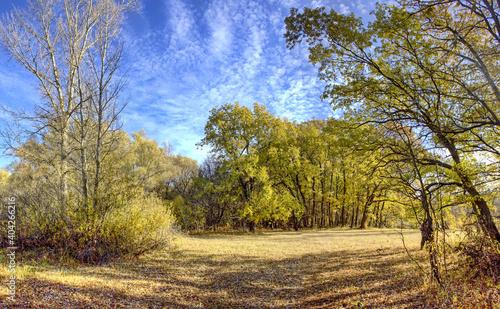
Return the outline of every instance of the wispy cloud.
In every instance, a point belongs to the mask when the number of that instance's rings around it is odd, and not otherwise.
[[[364,3],[360,0],[357,0],[356,5],[357,13],[360,14],[367,14],[368,12],[366,3]]]
[[[350,11],[349,7],[346,5],[342,3],[340,3],[339,8],[339,12],[343,14],[348,14]]]
[[[38,104],[40,102],[40,98],[36,90],[36,78],[24,70],[19,70],[20,66],[15,60],[7,58],[3,53],[0,56],[0,76],[0,104],[12,108],[25,108],[29,110],[33,108],[34,104]]]
[[[352,4],[363,11],[369,8],[362,1],[352,2],[333,0],[213,0],[205,1],[183,0],[144,0],[144,11],[128,17],[124,32],[127,48],[127,55],[123,66],[128,68],[129,85],[123,97],[128,99],[128,105],[123,114],[124,128],[129,132],[143,129],[158,142],[167,141],[172,143],[174,151],[201,161],[205,157],[207,150],[197,150],[195,144],[204,137],[204,129],[211,108],[225,103],[238,101],[241,105],[251,106],[256,102],[266,105],[270,111],[280,117],[301,121],[314,117],[323,118],[334,115],[328,103],[318,100],[325,84],[317,79],[317,69],[308,63],[308,50],[304,43],[289,51],[283,36],[286,31],[284,21],[292,6],[297,8],[323,6],[347,12],[351,10],[348,6]],[[21,97],[13,90],[20,79],[23,87],[30,87],[29,81],[10,73],[10,69],[0,66],[0,102]],[[16,106],[12,101],[5,104]],[[36,99],[36,93],[29,96]]]
[[[209,8],[205,11],[204,18],[210,32],[209,37],[209,50],[211,54],[220,59],[222,57],[230,55],[233,49],[232,43],[233,41],[233,34],[232,30],[233,26],[232,9],[226,1],[217,0],[209,4]]]
[[[126,127],[130,130],[145,129],[153,138],[172,142],[175,151],[201,160],[207,151],[196,150],[194,144],[203,138],[203,132],[211,107],[237,101],[250,107],[255,101],[265,105],[277,116],[300,121],[312,118],[324,118],[333,114],[328,103],[318,100],[325,84],[317,80],[317,70],[308,63],[308,52],[306,46],[300,46],[291,51],[286,49],[284,19],[289,13],[290,6],[307,6],[303,2],[284,1],[269,3],[263,1],[213,0],[205,7],[197,7],[181,0],[169,0],[166,4],[164,34],[154,29],[144,38],[128,37],[131,48],[129,61],[134,64],[131,73],[131,91],[134,95],[125,116]],[[317,0],[308,6],[323,4]]]

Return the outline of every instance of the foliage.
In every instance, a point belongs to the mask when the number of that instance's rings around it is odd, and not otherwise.
[[[373,13],[374,21],[364,25],[361,19],[322,8],[300,10],[293,8],[285,21],[287,29],[285,36],[290,49],[305,40],[309,47],[310,61],[319,65],[319,78],[328,83],[321,98],[330,99],[334,108],[340,108],[360,126],[377,125],[381,138],[373,138],[373,145],[378,148],[381,155],[374,161],[390,172],[381,176],[387,179],[396,197],[412,210],[422,232],[422,247],[427,244],[432,274],[441,287],[439,263],[439,231],[447,228],[450,214],[457,214],[459,207],[468,207],[466,216],[473,215],[482,232],[495,243],[500,242],[500,236],[494,216],[496,209],[489,204],[491,198],[490,191],[498,187],[498,150],[499,78],[497,50],[500,42],[498,23],[499,17],[497,3],[470,1],[415,1],[409,0],[390,5],[379,4]]]
[[[171,243],[173,235],[173,226],[175,221],[169,207],[157,197],[150,193],[146,193],[139,189],[133,198],[126,202],[124,206],[113,211],[104,219],[102,228],[104,237],[109,238],[108,242],[115,244],[110,249],[118,253],[117,255],[131,254],[136,256],[153,249],[161,248]]]
[[[8,179],[10,175],[11,174],[7,171],[2,169],[0,169],[0,185],[4,185],[6,184]]]
[[[487,28],[490,21],[470,14],[468,5],[460,4],[461,8],[455,8],[453,3],[436,1],[430,3],[409,1],[395,5],[379,5],[374,13],[376,19],[365,27],[361,20],[353,15],[342,15],[333,10],[326,12],[324,8],[310,9],[306,7],[302,13],[293,8],[286,20],[287,28],[286,38],[290,49],[305,39],[309,45],[311,63],[320,63],[319,78],[329,82],[322,96],[331,100],[334,108],[343,108],[361,124],[376,123],[400,133],[412,131],[415,136],[409,140],[399,133],[399,139],[411,144],[413,140],[423,146],[426,152],[412,153],[416,146],[396,149],[387,144],[389,151],[399,156],[392,161],[411,163],[414,173],[419,173],[420,169],[434,166],[443,177],[442,184],[423,184],[419,190],[420,194],[430,194],[424,190],[452,186],[461,189],[469,196],[469,204],[486,233],[500,242],[500,235],[487,205],[486,183],[496,182],[497,169],[493,165],[478,162],[475,158],[481,156],[497,163],[496,146],[499,138],[496,133],[498,106],[496,102],[496,86],[490,79],[496,80],[495,60],[486,52],[499,46],[494,33],[487,32],[489,38],[484,41],[478,39],[483,26]],[[424,210],[429,202],[426,197],[421,199]],[[437,30],[444,30],[442,36]],[[420,174],[419,179],[427,178]]]
[[[78,170],[68,174],[68,178],[73,180],[63,212],[58,201],[52,198],[60,189],[57,177],[55,177],[56,171],[32,154],[45,155],[50,151],[50,144],[47,140],[39,142],[32,140],[20,148],[18,152],[20,159],[11,165],[11,173],[2,191],[7,197],[16,196],[17,218],[17,241],[21,249],[48,250],[56,254],[68,256],[87,263],[101,263],[118,256],[130,254],[137,255],[155,248],[161,247],[171,242],[175,220],[168,204],[157,197],[153,185],[166,177],[172,156],[166,154],[155,161],[144,161],[146,156],[164,153],[155,142],[146,140],[144,133],[133,134],[134,140],[130,139],[123,131],[116,131],[115,150],[107,155],[100,165],[102,186],[93,199],[88,199],[85,204],[78,183],[79,175]],[[2,239],[5,240],[7,235],[2,233]],[[143,151],[137,151],[140,146]],[[147,149],[147,145],[154,146]],[[23,149],[30,148],[29,152]]]
[[[384,139],[378,127],[355,128],[352,121],[330,119],[326,121],[314,120],[299,123],[280,119],[268,113],[264,107],[255,103],[253,111],[236,103],[229,104],[213,109],[205,130],[207,135],[198,146],[210,146],[212,156],[219,164],[215,170],[218,177],[218,184],[205,187],[210,193],[220,195],[219,200],[234,206],[229,208],[239,219],[250,223],[270,227],[280,226],[297,228],[304,227],[329,227],[349,225],[355,227],[393,225],[392,221],[399,220],[400,216],[394,217],[388,220],[384,216],[400,206],[395,203],[387,202],[389,183],[384,171],[377,163],[383,154],[372,147],[374,139]]]

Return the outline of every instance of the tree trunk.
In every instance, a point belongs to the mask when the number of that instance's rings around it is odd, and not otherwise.
[[[382,228],[383,226],[383,211],[385,206],[385,202],[386,201],[382,202],[382,205],[379,212],[379,216],[377,220],[377,222],[378,228]]]
[[[358,225],[359,206],[360,204],[360,194],[358,193],[356,208],[356,211],[354,225],[350,227],[352,228],[355,227]]]
[[[342,201],[341,220],[341,227],[345,227],[344,226],[346,220],[345,215],[345,209],[346,191],[347,191],[346,184],[346,173],[344,165],[342,165],[343,173],[343,194]]]
[[[368,208],[368,204],[366,203],[364,208],[363,211],[362,218],[360,224],[360,229],[366,229],[367,227],[367,218]]]
[[[317,226],[316,208],[316,195],[315,186],[316,178],[317,177],[313,176],[312,181],[312,211],[311,222],[311,226],[309,227],[314,228],[316,224]]]
[[[321,179],[321,187],[322,191],[321,200],[321,214],[320,223],[320,227],[326,227],[325,208],[325,188],[324,179]]]
[[[351,222],[350,227],[351,229],[354,228],[355,220],[355,211],[354,207],[352,207],[352,211]]]
[[[298,222],[296,221],[298,221],[295,214],[295,210],[292,210],[292,221],[293,227],[295,231],[298,231],[299,227],[298,229]]]
[[[249,231],[251,232],[255,232],[256,227],[256,223],[254,221],[250,221],[249,224]]]
[[[473,184],[469,176],[459,168],[453,168],[459,177],[465,191],[471,196],[473,201],[472,203],[475,211],[479,210],[478,217],[479,215],[479,222],[484,232],[495,242],[500,243],[500,234],[494,222],[487,203],[482,196],[477,190]],[[461,162],[460,157],[453,140],[449,139],[443,134],[440,132],[436,132],[437,136],[442,143],[448,150],[457,167]]]

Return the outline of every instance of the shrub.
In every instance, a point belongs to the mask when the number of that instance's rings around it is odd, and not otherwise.
[[[489,239],[485,237],[479,238],[479,237],[465,243],[461,243],[458,249],[460,256],[465,257],[464,261],[466,266],[471,272],[473,279],[478,279],[490,278],[496,284],[500,283],[500,246]]]
[[[34,250],[40,255],[48,254],[58,258],[72,258],[85,263],[100,264],[108,261],[113,258],[126,255],[137,256],[150,250],[168,245],[174,236],[174,220],[169,206],[165,204],[153,194],[145,192],[141,189],[129,190],[117,193],[120,198],[107,200],[112,203],[106,212],[95,211],[93,205],[89,205],[84,209],[78,199],[69,199],[65,212],[60,211],[57,204],[52,201],[44,194],[43,190],[24,187],[20,190],[12,190],[12,195],[16,197],[16,245],[22,250]],[[8,240],[7,229],[5,225],[0,234],[0,241],[5,245]],[[2,226],[7,224],[5,208],[1,215]]]
[[[126,254],[139,255],[150,250],[168,245],[172,239],[173,235],[174,221],[170,208],[157,197],[152,194],[141,191],[138,195],[127,202],[123,208],[114,209],[105,219],[103,223],[103,232],[108,242],[113,244],[113,250],[120,255]]]

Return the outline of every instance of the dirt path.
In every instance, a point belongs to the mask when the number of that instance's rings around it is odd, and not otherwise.
[[[70,270],[36,268],[26,268],[18,285],[18,307],[23,308],[263,308],[411,308],[427,307],[425,300],[420,295],[421,275],[404,252],[399,233],[393,230],[368,230],[364,231],[328,230],[316,231],[267,233],[260,235],[218,235],[181,237],[174,251],[155,252],[134,261],[116,263],[111,266]],[[423,255],[416,250],[419,243],[418,231],[406,231],[405,237],[406,242],[413,255],[422,260]],[[5,298],[6,289],[0,292]],[[2,271],[3,280],[6,274]]]

